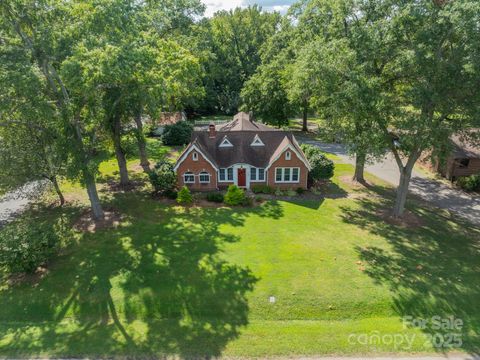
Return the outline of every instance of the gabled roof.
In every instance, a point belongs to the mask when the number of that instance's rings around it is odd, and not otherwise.
[[[216,163],[211,157],[208,153],[196,139],[194,139],[183,151],[180,155],[174,167],[175,172],[176,171],[178,167],[186,158],[192,151],[196,151],[200,153],[205,159],[208,162],[216,169],[218,170]]]
[[[266,132],[262,133],[262,140],[265,146],[251,146],[256,134],[250,131],[242,131],[228,132],[228,139],[233,146],[231,147],[221,147],[219,146],[227,133],[217,133],[216,138],[210,138],[208,132],[204,131],[194,132],[194,138],[193,143],[199,144],[199,148],[203,149],[219,168],[225,168],[238,163],[245,163],[257,167],[267,167],[275,157],[289,147],[304,161],[307,167],[309,167],[308,162],[298,145],[294,137],[290,132],[278,131]]]
[[[217,128],[216,136],[211,138],[208,130],[198,131],[194,131],[191,143],[180,157],[177,163],[176,168],[185,158],[184,154],[193,146],[199,150],[207,160],[212,162],[216,168],[227,168],[235,164],[243,163],[257,167],[266,168],[288,148],[292,150],[305,164],[309,169],[310,166],[297,141],[291,132],[271,128],[267,125],[251,122],[247,113],[239,113],[234,118],[234,120],[223,126]],[[252,146],[253,141],[259,137],[264,145],[262,146]],[[232,146],[220,146],[225,140],[226,138]]]
[[[300,160],[302,160],[307,168],[308,168],[310,171],[311,167],[309,163],[298,144],[293,134],[291,139],[286,136],[284,138],[275,151],[272,155],[267,168],[281,156],[286,150],[290,150],[294,152]]]
[[[451,141],[453,146],[453,156],[457,158],[480,158],[480,146],[474,143],[473,139],[469,139],[464,135],[457,134],[451,137]],[[472,133],[476,132],[477,135],[480,131],[479,129],[472,129]]]
[[[250,115],[244,112],[240,112],[234,116],[233,120],[219,127],[217,130],[221,132],[238,131],[257,131],[255,132],[264,131],[278,131],[278,130],[270,127],[261,123],[255,122],[250,118]]]

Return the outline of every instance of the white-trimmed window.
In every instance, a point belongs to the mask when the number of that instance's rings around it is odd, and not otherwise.
[[[251,167],[250,170],[250,181],[253,182],[257,181],[260,182],[265,181],[265,169],[263,168],[259,168]]]
[[[219,146],[220,147],[233,147],[233,144],[228,140],[227,136],[225,136]]]
[[[285,155],[285,159],[287,160],[291,160],[291,153],[290,151],[286,151]]]
[[[253,141],[252,140],[251,146],[264,146],[264,143],[263,143],[258,135],[259,134],[256,134]]]
[[[233,168],[220,168],[219,171],[219,181],[224,182],[228,182],[233,181]]]
[[[193,173],[189,171],[189,172],[184,173],[183,177],[184,179],[184,183],[195,183],[195,177]]]
[[[278,183],[298,183],[300,178],[300,168],[296,167],[286,167],[284,168],[276,168],[275,175],[275,182]]]
[[[198,161],[198,153],[194,151],[192,154],[192,160],[194,161]]]
[[[199,182],[202,183],[210,183],[210,174],[208,172],[204,171],[201,171],[199,175]]]

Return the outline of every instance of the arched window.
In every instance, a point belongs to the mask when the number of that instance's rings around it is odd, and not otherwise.
[[[197,152],[193,152],[192,157],[193,161],[197,161],[198,159],[198,153]]]
[[[290,160],[291,158],[291,152],[289,151],[288,150],[285,154],[285,158],[286,160]]]
[[[210,174],[208,172],[204,171],[201,171],[199,175],[199,182],[202,183],[210,183]]]
[[[189,171],[189,172],[184,173],[183,177],[184,179],[184,183],[194,183],[195,181],[195,177],[193,173]]]

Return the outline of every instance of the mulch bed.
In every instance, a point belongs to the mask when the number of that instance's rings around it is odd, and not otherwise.
[[[405,211],[401,218],[393,217],[391,209],[383,209],[377,211],[376,214],[378,216],[388,224],[402,227],[407,228],[416,228],[424,226],[424,221],[417,215],[409,210],[405,210]]]
[[[78,219],[73,226],[74,230],[82,232],[88,232],[93,233],[98,230],[102,229],[115,228],[119,225],[122,219],[122,215],[114,209],[104,209],[104,215],[105,215],[103,220],[97,220],[93,219],[91,210],[86,210]]]

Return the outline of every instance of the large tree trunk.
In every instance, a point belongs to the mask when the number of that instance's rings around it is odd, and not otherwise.
[[[308,132],[308,103],[305,103],[303,107],[302,122],[302,131],[307,132]]]
[[[76,148],[79,151],[80,163],[82,167],[82,173],[84,182],[86,186],[89,199],[93,216],[95,220],[101,220],[104,218],[104,214],[97,191],[96,184],[94,176],[89,168],[88,157],[83,144],[83,137],[81,132],[80,121],[79,119],[80,115],[78,111],[74,118],[73,124],[74,130],[74,137],[77,145]]]
[[[63,206],[65,203],[65,199],[63,194],[59,186],[56,176],[54,176],[50,178],[50,180],[52,183],[56,192],[60,202],[60,206]]]
[[[364,171],[366,159],[366,154],[362,152],[357,152],[356,155],[355,170],[353,178],[353,180],[358,182],[363,183],[365,182],[364,175]]]
[[[418,149],[412,151],[407,161],[406,165],[403,165],[402,161],[397,151],[393,148],[393,152],[400,171],[400,177],[399,184],[397,188],[396,199],[393,211],[393,217],[401,217],[404,213],[406,201],[408,193],[409,186],[412,174],[413,168],[420,155],[422,151]]]
[[[397,188],[396,198],[394,207],[393,216],[396,217],[400,217],[404,214],[405,207],[411,176],[412,169],[407,169],[409,168],[405,167],[400,171],[400,177],[399,184]]]
[[[120,175],[120,185],[125,186],[129,185],[129,178],[125,153],[121,145],[121,124],[120,117],[115,116],[113,120],[112,128],[112,139],[114,144],[115,154],[117,161],[119,169]]]
[[[92,174],[86,169],[83,171],[83,175],[89,198],[94,219],[97,220],[102,220],[104,217],[104,213],[101,205],[96,186],[95,180]]]
[[[149,163],[147,154],[145,136],[144,138],[143,130],[143,126],[141,118],[141,113],[140,113],[135,116],[135,120],[137,128],[137,142],[139,150],[140,162],[140,164],[145,172],[148,173],[150,172],[150,163]]]

